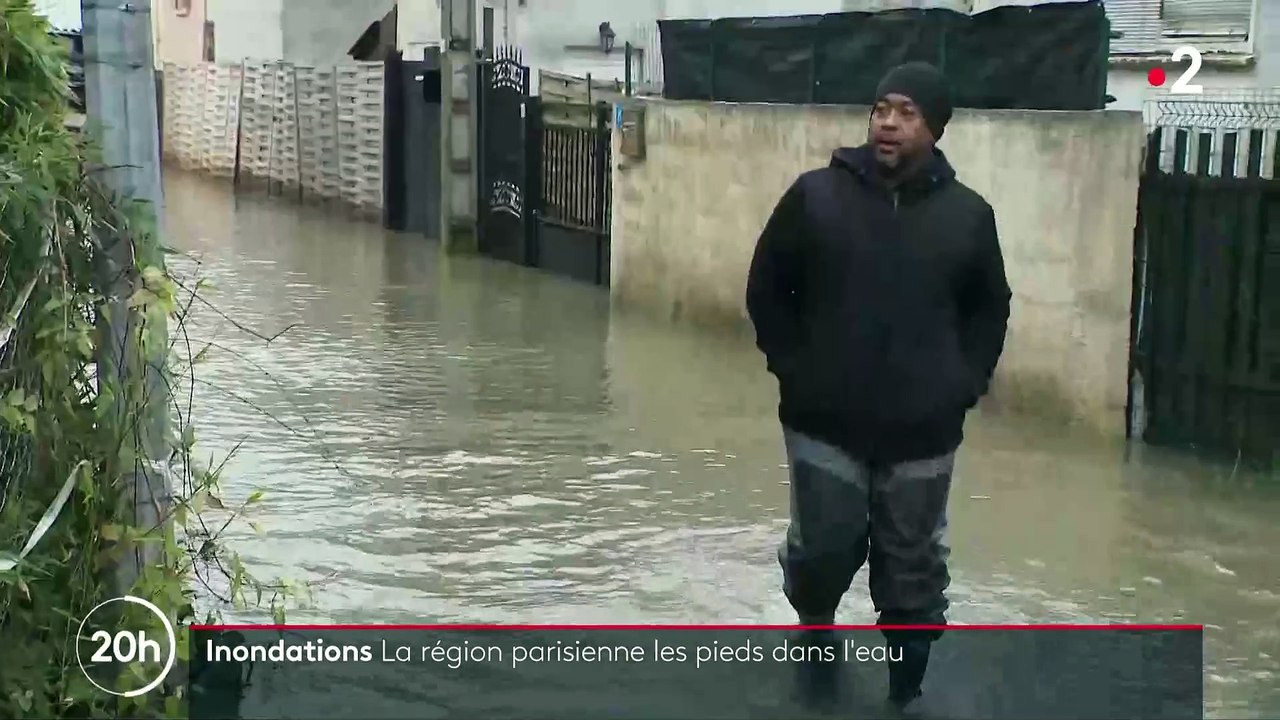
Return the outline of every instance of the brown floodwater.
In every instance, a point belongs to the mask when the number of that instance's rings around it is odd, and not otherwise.
[[[220,457],[243,442],[224,474],[228,501],[266,491],[254,518],[262,533],[241,529],[231,540],[255,574],[316,582],[311,604],[289,611],[292,620],[320,622],[793,622],[773,555],[788,518],[785,458],[775,417],[776,389],[749,341],[612,311],[606,290],[484,258],[442,256],[434,243],[275,198],[233,194],[227,185],[171,172],[166,178],[166,241],[190,254],[173,260],[174,271],[213,282],[206,296],[219,310],[195,307],[190,330],[195,346],[214,342],[196,388],[195,415],[202,456]],[[1280,493],[1274,480],[1156,449],[1103,442],[1044,421],[982,411],[969,422],[951,506],[953,623],[1178,621],[1206,624],[1206,704],[1213,717],[1280,716]],[[840,612],[840,622],[871,622],[873,617],[861,575]],[[265,336],[287,331],[269,344],[226,319]]]

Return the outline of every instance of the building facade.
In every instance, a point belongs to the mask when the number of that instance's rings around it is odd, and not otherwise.
[[[198,62],[283,61],[306,65],[329,65],[349,61],[347,52],[369,24],[380,19],[396,4],[395,0],[153,0],[153,26],[157,63],[193,64]]]
[[[942,8],[975,13],[1006,5],[1036,5],[1046,0],[628,0],[622,3],[598,0],[477,0],[477,37],[492,44],[516,44],[524,51],[526,62],[536,70],[541,69],[601,79],[621,80],[625,66],[620,48],[629,41],[650,57],[645,65],[652,68],[659,51],[655,24],[658,19],[772,16],[902,8]],[[1268,89],[1280,86],[1280,0],[1104,0],[1113,30],[1123,34],[1113,41],[1108,89],[1117,100],[1108,107],[1138,111],[1146,100],[1169,92],[1169,87],[1189,66],[1189,60],[1172,61],[1173,50],[1187,44],[1200,50],[1202,63],[1193,81],[1209,92],[1233,89]],[[399,47],[410,57],[421,57],[424,48],[438,47],[441,42],[439,0],[400,0]],[[599,49],[599,25],[607,22],[614,33],[614,52],[606,54]],[[1153,89],[1148,83],[1148,70],[1163,66],[1169,79],[1165,86]]]
[[[1121,32],[1123,37],[1113,40],[1108,89],[1118,100],[1109,107],[1130,110],[1142,109],[1144,101],[1168,95],[1171,85],[1192,66],[1189,58],[1174,62],[1171,56],[1177,47],[1190,46],[1199,50],[1202,66],[1189,81],[1210,94],[1226,90],[1269,90],[1280,87],[1280,3],[1275,0],[1105,0],[1113,31]],[[1159,88],[1150,87],[1147,72],[1158,65],[1166,70],[1167,83]]]
[[[915,7],[944,7],[963,12],[980,12],[1004,5],[1035,5],[1045,0],[630,0],[623,2],[591,0],[477,0],[477,38],[483,46],[512,45],[520,46],[532,68],[620,81],[626,72],[622,46],[630,41],[641,51],[640,68],[655,72],[658,49],[656,23],[657,19],[772,16]],[[1280,0],[1105,0],[1106,11],[1120,37],[1113,41],[1108,90],[1117,100],[1108,107],[1136,111],[1148,100],[1162,96],[1191,65],[1188,59],[1173,62],[1173,50],[1186,44],[1200,50],[1201,66],[1191,81],[1209,92],[1280,88]],[[330,64],[347,60],[346,53],[363,29],[397,5],[396,0],[155,0],[152,12],[156,62],[196,63],[201,61],[282,60],[306,64]],[[397,45],[408,59],[421,59],[424,50],[441,46],[440,0],[398,0]],[[58,26],[79,29],[79,0],[37,0],[37,7]],[[600,48],[600,24],[608,23],[614,34],[614,50],[606,54]],[[1148,70],[1161,66],[1169,79],[1164,87],[1152,88],[1148,81]]]
[[[593,0],[477,0],[476,33],[478,46],[516,45],[523,51],[525,62],[535,71],[544,70],[604,80],[623,80],[625,73],[624,45],[629,42],[640,52],[639,66],[656,68],[657,42],[656,20],[685,18],[754,17],[828,13],[855,10],[878,10],[905,7],[946,7],[966,12],[972,0],[630,0],[623,2]],[[426,50],[441,46],[440,0],[399,0],[398,46],[408,59],[421,59]],[[613,50],[605,53],[601,47],[601,28],[606,22],[613,35]]]
[[[207,0],[153,0],[152,8],[154,57],[158,68],[167,62],[188,65],[211,61],[214,57],[214,40],[209,23]]]

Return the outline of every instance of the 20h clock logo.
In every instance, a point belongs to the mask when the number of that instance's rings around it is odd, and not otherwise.
[[[77,637],[77,659],[83,672],[92,684],[104,692],[121,697],[138,697],[159,687],[173,667],[177,654],[175,630],[169,619],[158,607],[146,600],[131,596],[125,596],[106,601],[93,608],[81,622]],[[85,627],[103,627],[86,636]]]

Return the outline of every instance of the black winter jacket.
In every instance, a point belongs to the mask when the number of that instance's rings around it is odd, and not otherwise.
[[[749,274],[746,301],[759,346],[780,386],[779,418],[787,427],[829,442],[868,462],[896,462],[944,455],[960,446],[966,413],[987,390],[1004,344],[1011,299],[992,208],[981,196],[960,182],[941,150],[911,178],[891,190],[879,178],[870,146],[836,149],[829,166],[802,174],[782,197],[759,238]]]

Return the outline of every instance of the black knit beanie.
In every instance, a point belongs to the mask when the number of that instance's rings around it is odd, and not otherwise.
[[[929,63],[917,61],[900,65],[888,71],[879,84],[876,91],[876,102],[891,94],[899,94],[910,98],[920,109],[935,140],[940,140],[953,112],[950,84],[942,72]]]

